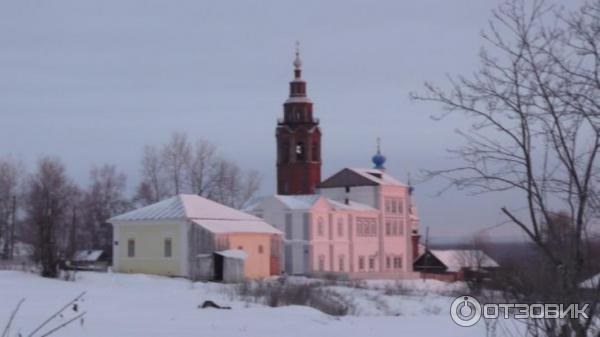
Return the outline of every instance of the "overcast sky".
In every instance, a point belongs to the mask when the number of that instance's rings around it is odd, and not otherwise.
[[[445,149],[462,141],[453,131],[466,121],[454,118],[436,122],[429,117],[441,112],[438,105],[410,102],[409,91],[420,91],[426,79],[443,84],[446,74],[469,74],[477,68],[477,54],[482,43],[479,33],[486,25],[496,1],[453,0],[425,1],[197,1],[110,0],[96,1],[18,1],[0,1],[0,155],[18,155],[31,169],[41,154],[59,155],[68,166],[70,176],[85,184],[90,166],[108,163],[115,164],[129,176],[130,190],[138,182],[139,164],[143,144],[165,142],[173,131],[183,131],[194,137],[207,139],[218,145],[222,154],[236,161],[241,167],[259,170],[263,177],[262,195],[275,192],[275,126],[292,77],[292,64],[295,41],[299,39],[309,94],[315,103],[315,116],[320,118],[323,135],[323,178],[345,167],[370,167],[377,136],[381,137],[389,173],[404,181],[409,172],[416,178],[420,169],[435,169],[450,166]],[[461,237],[503,222],[500,205],[519,206],[509,195],[470,197],[463,190],[435,196],[444,183],[436,180],[416,184],[416,195],[423,226],[429,226],[432,237]],[[489,232],[498,238],[517,234],[506,225]]]

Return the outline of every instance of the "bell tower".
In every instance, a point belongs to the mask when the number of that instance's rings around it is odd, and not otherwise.
[[[313,103],[306,95],[306,83],[302,78],[302,63],[297,43],[295,59],[293,63],[294,69],[294,78],[290,83],[290,92],[289,97],[283,105],[284,114],[283,119],[278,120],[276,131],[277,149],[277,193],[283,195],[314,194],[316,185],[321,181],[321,133],[318,119],[313,118]]]

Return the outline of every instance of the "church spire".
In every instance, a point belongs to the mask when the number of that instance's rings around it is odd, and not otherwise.
[[[295,79],[300,79],[301,77],[301,73],[302,61],[300,57],[300,43],[301,42],[297,41],[296,42],[295,58],[293,62],[294,68]]]
[[[295,57],[293,61],[294,77],[290,83],[290,91],[289,96],[283,105],[284,114],[283,119],[279,120],[276,133],[277,145],[277,168],[278,176],[277,180],[278,194],[290,195],[301,194],[314,194],[321,177],[321,132],[319,126],[319,120],[313,117],[313,102],[307,97],[306,82],[301,76],[302,64],[298,42],[296,42]]]
[[[306,82],[302,79],[301,75],[302,69],[302,61],[300,55],[300,46],[299,42],[296,42],[295,57],[293,62],[294,70],[294,79],[290,83],[290,97],[287,102],[295,102],[310,103],[310,101],[307,97],[306,88]]]

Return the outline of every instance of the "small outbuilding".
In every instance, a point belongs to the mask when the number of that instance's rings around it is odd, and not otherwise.
[[[116,272],[153,274],[185,277],[195,280],[211,280],[229,282],[236,282],[245,278],[254,279],[280,274],[279,261],[281,253],[281,232],[257,217],[196,195],[187,195],[183,194],[159,202],[109,219],[114,229],[113,268]]]
[[[80,250],[75,252],[70,260],[66,261],[66,267],[70,269],[80,270],[99,271],[107,271],[109,264],[109,259],[106,253],[102,250]]]
[[[465,279],[466,274],[471,273],[485,274],[499,267],[498,263],[481,250],[469,249],[451,249],[446,250],[427,250],[416,259],[413,264],[414,270],[420,272],[423,278],[432,278],[447,281],[453,281]]]

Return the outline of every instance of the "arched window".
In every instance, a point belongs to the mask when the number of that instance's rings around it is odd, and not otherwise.
[[[295,151],[296,155],[296,160],[301,161],[305,160],[305,147],[303,142],[298,142],[296,145]]]
[[[319,149],[318,144],[317,142],[313,142],[312,145],[312,161],[319,161]]]

